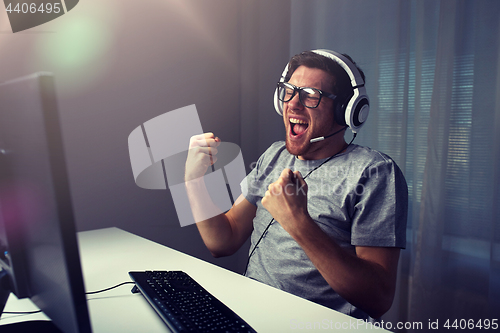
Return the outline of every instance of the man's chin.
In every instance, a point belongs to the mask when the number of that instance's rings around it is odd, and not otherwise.
[[[291,142],[287,137],[286,144],[286,148],[291,155],[298,156],[304,155],[307,151],[310,145],[310,143],[309,142],[305,142],[301,144],[297,144],[296,142]]]

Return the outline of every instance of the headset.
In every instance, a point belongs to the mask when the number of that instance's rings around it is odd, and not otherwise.
[[[353,63],[343,55],[333,51],[324,49],[312,50],[312,52],[326,57],[333,60],[341,66],[349,76],[353,90],[353,94],[343,101],[336,101],[336,107],[334,111],[334,119],[339,125],[349,127],[353,133],[357,133],[368,117],[369,111],[369,99],[366,92],[365,83],[359,71]],[[282,116],[283,110],[283,103],[278,98],[278,88],[276,88],[274,95],[274,105],[278,114]],[[279,82],[284,82],[287,74],[289,65],[287,64],[283,72]]]

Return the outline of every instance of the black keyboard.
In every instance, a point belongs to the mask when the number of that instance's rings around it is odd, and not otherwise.
[[[208,292],[186,273],[181,271],[143,271],[141,272],[128,272],[136,285],[132,291],[141,293],[173,332],[256,332],[234,312]]]

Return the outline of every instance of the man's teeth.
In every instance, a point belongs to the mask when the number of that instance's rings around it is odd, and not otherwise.
[[[299,135],[303,133],[307,130],[308,126],[308,123],[305,121],[299,119],[293,118],[289,118],[291,125],[290,130],[291,128],[291,132],[295,137],[295,135]]]
[[[308,123],[302,120],[291,118],[289,119],[291,123],[298,124],[308,124]]]

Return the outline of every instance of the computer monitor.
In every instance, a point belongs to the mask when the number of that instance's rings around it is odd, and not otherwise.
[[[38,73],[0,84],[0,264],[1,268],[0,295],[0,313],[11,291],[19,298],[29,297],[52,321],[62,332],[91,332],[91,328],[80,261],[73,210],[63,146],[60,122],[55,93],[54,77],[49,73]]]

